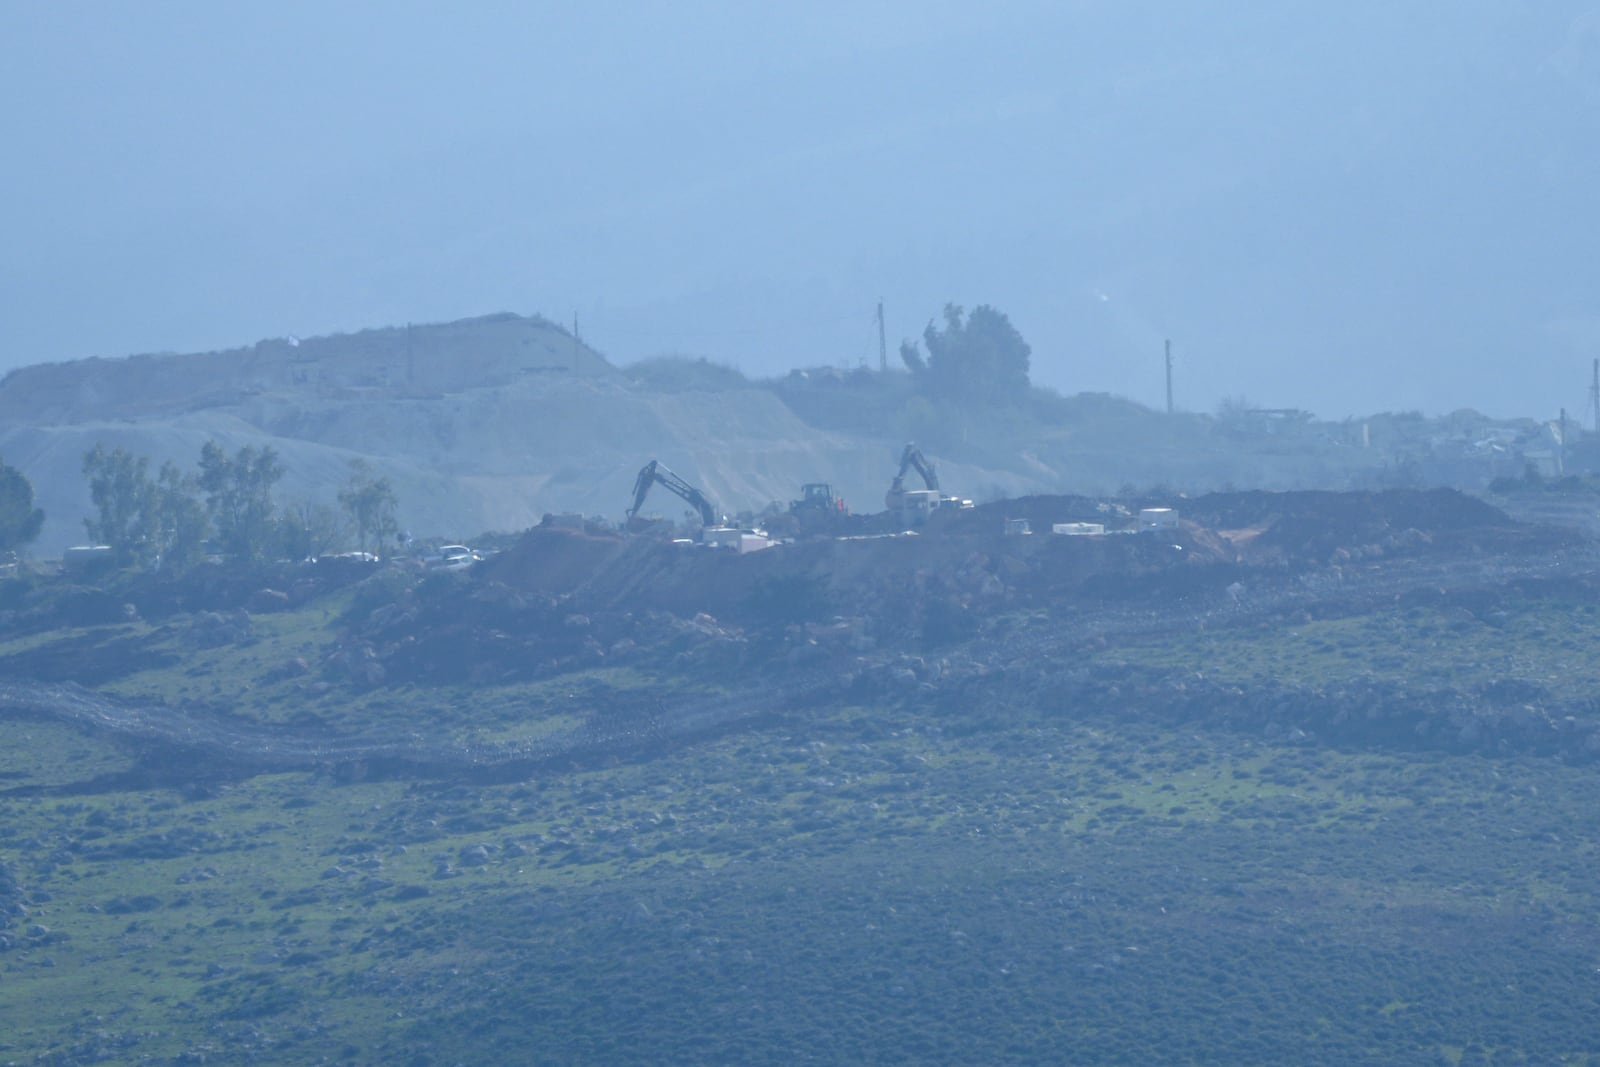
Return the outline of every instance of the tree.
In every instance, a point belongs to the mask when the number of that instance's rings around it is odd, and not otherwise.
[[[370,465],[363,460],[351,460],[350,478],[339,492],[338,498],[356,528],[359,551],[370,551],[379,553],[386,542],[398,531],[396,498],[388,479],[375,477]]]
[[[206,510],[196,495],[195,478],[182,472],[170,461],[162,465],[155,486],[155,515],[153,538],[162,566],[186,568],[203,559],[209,526]]]
[[[914,341],[908,339],[903,341],[900,346],[900,355],[902,360],[915,377],[920,377],[927,372],[927,364]]]
[[[293,560],[313,559],[336,549],[348,541],[348,523],[340,511],[327,504],[305,500],[290,503],[282,522],[285,557]]]
[[[149,458],[134,455],[121,448],[108,451],[101,442],[84,456],[82,470],[87,479],[96,517],[83,520],[91,543],[108,545],[121,562],[131,562],[155,551],[149,535],[156,508],[156,488],[148,473]]]
[[[199,467],[198,487],[205,496],[207,513],[225,552],[239,560],[256,561],[265,559],[282,533],[277,527],[272,491],[284,473],[275,451],[269,447],[244,446],[231,459],[217,442],[209,441],[202,449]]]
[[[982,304],[967,315],[961,307],[952,303],[945,306],[943,329],[930,321],[922,336],[928,354],[925,359],[914,342],[908,340],[900,346],[902,359],[924,390],[933,396],[966,403],[993,405],[1017,402],[1028,393],[1031,349],[1003,312]]]
[[[84,520],[90,541],[110,546],[121,562],[185,566],[200,560],[207,532],[207,515],[194,494],[195,482],[170,462],[164,464],[155,479],[150,478],[148,457],[136,456],[120,448],[109,451],[101,443],[84,456],[83,467],[97,517]]]
[[[34,492],[30,481],[18,470],[0,461],[0,552],[12,552],[35,540],[41,531],[45,513],[34,505]]]

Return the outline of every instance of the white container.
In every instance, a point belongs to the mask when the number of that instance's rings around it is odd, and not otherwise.
[[[1175,509],[1163,507],[1156,508],[1144,508],[1140,510],[1138,520],[1138,532],[1158,532],[1176,530],[1179,520],[1179,514]]]

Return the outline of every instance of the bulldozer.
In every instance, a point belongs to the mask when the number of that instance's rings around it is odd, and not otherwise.
[[[830,484],[821,482],[803,484],[801,498],[790,503],[789,508],[790,513],[801,518],[803,523],[808,517],[827,521],[849,515],[849,510],[843,498],[835,492]]]
[[[800,537],[838,536],[852,531],[858,524],[842,496],[829,483],[816,482],[803,484],[800,498],[789,502],[786,509],[780,510],[778,504],[773,504],[765,515],[766,530],[775,536]]]

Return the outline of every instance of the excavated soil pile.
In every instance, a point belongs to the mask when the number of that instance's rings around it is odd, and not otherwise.
[[[1512,522],[1505,513],[1478,498],[1450,489],[1345,492],[1325,491],[1270,492],[1254,491],[1210,494],[1181,502],[1185,517],[1220,530],[1277,523],[1304,533],[1314,531],[1354,540],[1390,529],[1417,528],[1432,531],[1465,530],[1504,526]]]
[[[702,613],[741,625],[809,621],[838,616],[913,618],[929,600],[962,610],[1046,602],[1111,578],[1135,579],[1232,559],[1231,546],[1203,532],[1185,528],[1161,539],[1138,537],[1071,538],[1040,535],[1011,538],[1000,533],[1000,523],[967,513],[957,521],[913,535],[798,542],[743,556],[728,551],[645,539],[621,541],[556,530],[535,530],[481,571],[483,578],[527,594],[568,595],[572,610],[594,614],[615,611],[662,611],[686,619]]]
[[[599,535],[567,529],[541,527],[528,530],[512,548],[482,565],[479,569],[485,578],[530,593],[569,594],[613,566],[635,549],[638,544],[613,535]]]
[[[648,538],[553,528],[533,529],[509,550],[455,582],[353,621],[390,677],[479,679],[554,672],[581,664],[689,654],[727,665],[769,664],[776,650],[830,641],[854,651],[941,647],[981,631],[984,620],[1019,611],[1085,620],[1143,612],[1152,619],[1219,601],[1237,581],[1258,592],[1262,571],[1281,577],[1359,560],[1426,556],[1445,560],[1494,549],[1496,537],[1555,537],[1551,532],[1517,525],[1496,509],[1457,492],[1229,493],[1178,502],[1185,521],[1156,535],[1006,536],[1003,519],[1022,516],[1046,532],[1050,523],[1137,512],[1136,506],[1105,509],[1087,498],[1036,497],[952,513],[916,534],[802,541],[748,554]]]
[[[1480,500],[1452,489],[1368,492],[1307,491],[1275,493],[1257,491],[1213,494],[1180,503],[1184,518],[1225,535],[1240,548],[1242,558],[1250,562],[1284,562],[1311,565],[1337,561],[1352,554],[1373,555],[1420,549],[1496,544],[1517,526],[1505,513]]]
[[[126,600],[140,618],[202,592],[221,599],[172,616],[144,638],[114,626],[14,654],[3,666],[14,677],[96,683],[130,672],[180,628],[192,647],[248,643],[255,625],[240,600],[261,600],[265,611],[353,582],[334,645],[319,664],[324,679],[357,687],[504,684],[614,665],[636,671],[649,685],[595,683],[583,700],[590,717],[554,751],[614,752],[659,736],[687,737],[785,707],[840,697],[863,704],[916,692],[968,707],[991,701],[1048,700],[1051,707],[1150,708],[1158,713],[1336,735],[1342,723],[1382,721],[1385,736],[1596,755],[1600,730],[1547,701],[1539,680],[1416,699],[1404,681],[1347,683],[1342,661],[1320,682],[1295,688],[1155,666],[1134,671],[1119,661],[1086,666],[1081,651],[1230,627],[1274,628],[1284,621],[1417,606],[1464,609],[1443,614],[1450,628],[1506,626],[1500,598],[1592,594],[1571,579],[1600,567],[1592,542],[1554,553],[1571,534],[1512,523],[1492,507],[1451,492],[1389,493],[1230,493],[1179,502],[1185,521],[1156,535],[1006,536],[1002,519],[1021,515],[1040,527],[1108,513],[1084,498],[1035,498],[950,514],[917,534],[798,542],[751,554],[577,529],[537,528],[500,556],[465,573],[439,574],[360,567],[202,574],[165,598]],[[11,690],[12,706],[163,742],[188,761],[202,748],[249,766],[299,766],[358,758],[438,771],[530,765],[527,753],[488,757],[416,737],[355,737],[334,750],[323,736],[202,722],[181,708],[86,704],[69,692],[41,695]],[[122,611],[121,596],[90,605],[100,612]],[[702,689],[727,690],[710,702]]]

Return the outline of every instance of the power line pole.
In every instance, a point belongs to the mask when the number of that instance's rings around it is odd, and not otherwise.
[[[1173,364],[1170,338],[1165,343],[1166,398],[1166,409],[1168,415],[1172,415],[1174,411],[1173,390]]]
[[[1557,475],[1564,475],[1565,459],[1567,447],[1567,412],[1565,407],[1561,407],[1559,413],[1559,423],[1557,455]]]
[[[1592,424],[1596,433],[1600,433],[1600,358],[1593,359],[1593,378],[1589,393],[1589,401],[1587,415],[1592,416]]]
[[[883,303],[881,299],[877,303],[876,314],[880,354],[880,372],[887,372],[887,357],[886,334]]]

